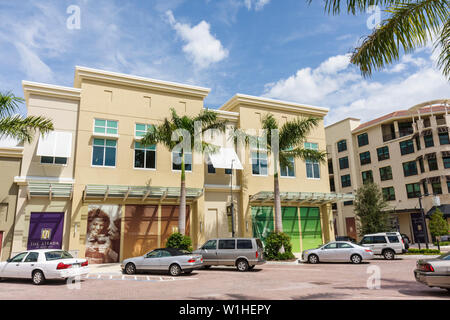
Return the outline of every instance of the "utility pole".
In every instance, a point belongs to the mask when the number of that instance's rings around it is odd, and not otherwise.
[[[422,220],[423,226],[424,226],[425,238],[426,249],[429,249],[429,243],[427,227],[426,221],[422,205],[422,200],[421,202],[422,196],[428,196],[428,194],[424,195],[421,194],[419,197],[419,203]]]
[[[233,191],[233,162],[236,160],[232,159],[231,164],[231,176],[230,187],[231,203],[230,207],[231,215],[232,233],[232,236],[234,239],[235,235],[234,216],[234,210]]]

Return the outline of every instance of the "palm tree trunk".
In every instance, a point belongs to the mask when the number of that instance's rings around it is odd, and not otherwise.
[[[281,205],[279,182],[278,172],[277,171],[274,175],[274,196],[275,226],[275,231],[278,232],[283,232],[282,220]]]
[[[182,151],[182,155],[181,157],[182,161],[181,166],[181,178],[180,199],[179,217],[178,224],[178,231],[183,235],[185,235],[186,215],[186,196],[185,175],[185,166],[184,155],[184,151]]]

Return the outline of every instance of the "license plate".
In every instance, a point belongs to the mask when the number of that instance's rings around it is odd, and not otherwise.
[[[72,267],[74,268],[78,268],[81,266],[78,264],[73,264]]]

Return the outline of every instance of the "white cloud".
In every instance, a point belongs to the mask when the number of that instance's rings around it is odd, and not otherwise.
[[[19,53],[20,57],[21,63],[20,67],[30,80],[38,80],[44,82],[53,82],[53,73],[50,67],[41,60],[36,53],[29,49],[28,47],[21,43],[16,43],[15,45]]]
[[[316,69],[308,68],[299,69],[293,76],[266,85],[264,96],[331,108],[325,122],[330,124],[350,116],[366,121],[399,109],[406,109],[414,105],[425,101],[443,98],[449,98],[450,88],[450,83],[442,76],[441,72],[433,67],[432,57],[425,59],[411,55],[404,56],[399,63],[390,69],[389,73],[398,72],[395,77],[390,76],[388,80],[382,82],[362,78],[358,70],[348,62],[349,55],[339,55],[330,58],[323,62]]]
[[[253,8],[257,11],[262,10],[264,6],[268,4],[271,1],[269,0],[244,0],[244,3],[248,10],[250,10]]]
[[[203,20],[195,26],[192,27],[188,24],[177,22],[173,15],[172,11],[168,10],[166,14],[169,22],[180,38],[186,43],[183,47],[183,50],[198,68],[205,68],[226,58],[229,54],[228,50],[223,47],[220,41],[213,36],[210,32],[210,24]]]

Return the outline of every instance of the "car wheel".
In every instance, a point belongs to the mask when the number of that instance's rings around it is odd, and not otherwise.
[[[237,261],[236,266],[238,270],[239,271],[244,272],[248,270],[249,269],[249,265],[247,261],[243,259],[241,259]]]
[[[182,271],[179,265],[177,264],[173,264],[169,267],[169,271],[170,275],[174,276],[178,276],[180,275]]]
[[[42,285],[40,284],[44,283],[45,279],[43,272],[39,270],[35,271],[34,271],[32,275],[32,280],[33,284],[38,285]]]
[[[125,272],[126,274],[131,275],[136,273],[136,268],[134,264],[132,263],[128,263],[125,268]]]
[[[351,256],[351,261],[353,264],[357,264],[361,263],[362,259],[360,255],[356,254],[355,254]]]
[[[385,250],[383,253],[384,258],[387,260],[393,260],[395,257],[395,253],[391,250]]]
[[[308,262],[312,264],[315,264],[319,262],[319,259],[317,255],[313,254],[312,254],[308,256]]]

